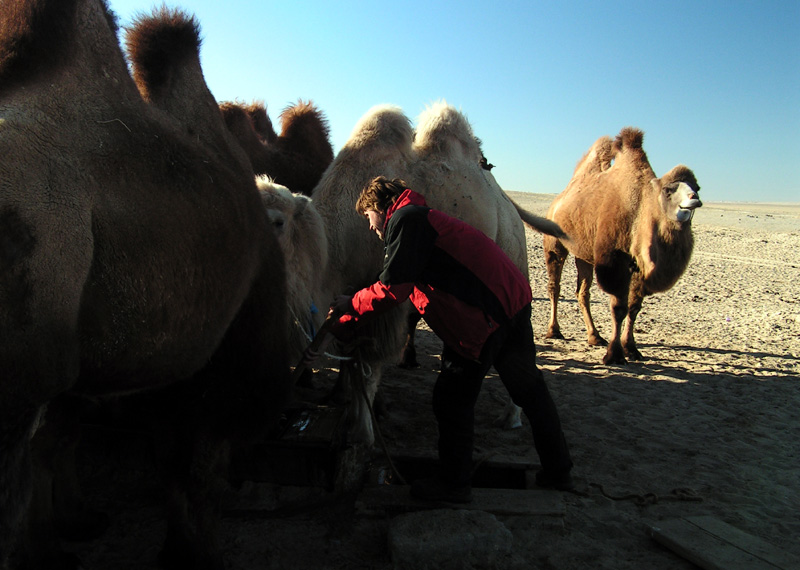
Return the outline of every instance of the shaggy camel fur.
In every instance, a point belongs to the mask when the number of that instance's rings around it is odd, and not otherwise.
[[[197,24],[183,13],[164,10],[141,20],[130,38],[139,86],[153,104],[145,102],[130,75],[117,38],[115,20],[104,0],[8,0],[0,13],[0,370],[0,567],[19,563],[31,568],[68,568],[55,535],[51,500],[72,492],[53,471],[74,443],[64,441],[75,426],[61,425],[58,414],[72,415],[66,400],[156,390],[153,413],[165,429],[155,437],[168,490],[168,532],[161,560],[166,567],[222,569],[223,562],[217,539],[217,475],[224,466],[230,441],[264,432],[282,408],[290,379],[286,351],[286,299],[283,257],[263,212],[248,160],[230,136],[201,75]],[[9,559],[25,519],[34,530]]]
[[[310,102],[299,101],[283,110],[280,116],[281,124],[281,135],[276,135],[263,104],[255,103],[247,105],[225,101],[219,105],[227,126],[249,157],[255,174],[268,176],[276,183],[287,187],[293,192],[309,195],[333,159],[333,149],[329,139],[329,127],[326,117]]]
[[[374,107],[361,119],[312,194],[314,205],[323,219],[327,238],[329,260],[314,298],[317,307],[326,308],[335,295],[352,292],[373,282],[383,263],[383,245],[370,231],[365,219],[354,210],[355,202],[363,186],[377,175],[403,178],[411,188],[425,196],[430,206],[466,221],[484,232],[502,247],[524,274],[528,275],[526,243],[523,224],[515,208],[489,171],[481,167],[482,151],[465,116],[442,101],[429,107],[418,119],[416,133],[408,119],[398,107],[385,105]],[[408,306],[404,305],[402,309],[382,315],[364,336],[377,341],[364,347],[362,355],[372,371],[368,388],[370,399],[374,397],[384,364],[397,361],[406,338]],[[355,390],[350,398],[355,420],[352,438],[372,443],[374,437],[368,410]],[[558,227],[547,220],[533,216],[545,231],[558,232]],[[323,309],[316,317],[318,326],[326,314]]]
[[[323,222],[312,200],[303,194],[290,192],[286,187],[277,184],[262,176],[256,180],[268,218],[276,234],[285,258],[290,322],[288,331],[290,354],[290,362],[297,363],[302,355],[302,350],[316,334],[315,316],[319,310],[314,301],[314,296],[320,285],[321,269],[326,267],[328,262],[327,239]]]
[[[693,248],[691,224],[694,209],[703,205],[698,197],[699,186],[691,170],[681,164],[657,179],[642,148],[643,134],[639,129],[624,128],[613,142],[608,136],[600,138],[578,164],[571,181],[549,208],[548,217],[558,223],[571,238],[567,241],[545,235],[544,252],[548,271],[551,312],[546,338],[562,338],[557,318],[557,303],[560,293],[560,280],[564,262],[570,252],[575,256],[578,275],[577,295],[591,345],[609,345],[603,363],[626,363],[626,357],[637,360],[642,358],[634,339],[634,324],[645,296],[669,290],[686,270]],[[608,343],[599,335],[590,314],[590,290],[594,268],[599,287],[610,295],[613,325],[612,337]]]

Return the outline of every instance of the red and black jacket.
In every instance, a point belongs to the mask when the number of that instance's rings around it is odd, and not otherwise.
[[[343,315],[333,328],[333,334],[346,341],[356,335],[355,329],[372,315],[387,311],[409,298],[434,332],[451,348],[465,357],[477,360],[487,338],[501,325],[506,323],[533,299],[529,281],[501,249],[483,233],[462,221],[427,207],[424,197],[410,190],[405,190],[387,213],[384,228],[385,256],[383,269],[376,283],[357,292],[352,298],[352,310]]]

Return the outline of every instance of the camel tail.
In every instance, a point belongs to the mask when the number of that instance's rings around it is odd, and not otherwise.
[[[545,234],[561,239],[568,240],[568,236],[556,222],[532,213],[524,209],[513,200],[511,200],[522,220],[526,225],[539,232]]]

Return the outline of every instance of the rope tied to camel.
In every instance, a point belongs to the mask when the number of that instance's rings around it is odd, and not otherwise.
[[[319,332],[314,325],[313,315],[319,311],[312,299],[309,311],[308,322],[308,326],[304,326],[292,307],[290,305],[289,310],[293,321],[302,336],[305,340],[307,344],[311,344]],[[321,354],[328,358],[337,361],[349,361],[353,360],[353,356],[345,356],[333,354],[326,351]]]

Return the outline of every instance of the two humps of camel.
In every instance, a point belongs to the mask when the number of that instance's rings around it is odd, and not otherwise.
[[[660,178],[656,176],[642,147],[643,132],[634,128],[624,128],[614,140],[608,137],[599,138],[578,164],[568,185],[549,207],[548,218],[557,222],[569,236],[569,241],[544,235],[544,252],[548,274],[548,289],[552,308],[546,338],[563,338],[557,319],[557,309],[563,265],[569,253],[574,254],[578,274],[577,297],[586,327],[589,345],[609,346],[602,362],[609,364],[643,359],[634,339],[634,324],[644,297],[670,289],[686,270],[693,248],[691,223],[694,210],[702,205],[698,195],[699,187],[693,171],[680,164]],[[595,327],[590,310],[590,290],[594,273],[601,289],[610,295],[613,329],[610,341],[606,342]]]
[[[411,188],[423,194],[430,206],[463,220],[480,229],[503,249],[524,274],[529,275],[524,226],[518,210],[487,169],[480,144],[464,114],[443,101],[431,105],[419,116],[415,129],[400,108],[392,105],[379,105],[369,110],[356,125],[349,139],[320,179],[309,200],[263,178],[258,181],[265,205],[285,253],[293,324],[289,334],[296,359],[308,343],[308,336],[321,326],[328,304],[337,294],[350,293],[373,282],[383,263],[383,245],[353,207],[364,184],[379,175],[403,178]],[[367,388],[370,400],[374,397],[384,366],[399,362],[404,345],[409,347],[407,316],[411,304],[407,304],[378,317],[363,334],[375,341],[362,349],[361,355],[371,371]],[[374,442],[372,422],[359,392],[346,387],[352,407],[353,428],[348,441]],[[526,221],[538,231],[563,235],[557,225],[542,217],[526,212]],[[507,428],[521,425],[518,407],[508,406],[501,421]]]
[[[90,538],[102,531],[103,517],[86,509],[78,490],[74,463],[81,402],[102,402],[109,398],[149,398],[140,422],[154,427],[155,458],[165,482],[166,533],[158,564],[163,568],[221,570],[226,566],[220,544],[220,496],[231,450],[265,434],[278,419],[290,391],[290,369],[287,358],[285,269],[282,252],[263,211],[250,163],[225,126],[216,101],[204,82],[199,55],[199,26],[192,16],[164,8],[136,20],[126,35],[131,74],[119,43],[115,17],[104,0],[3,0],[0,10],[0,459],[0,568],[78,568],[79,561],[61,549],[60,536]]]

